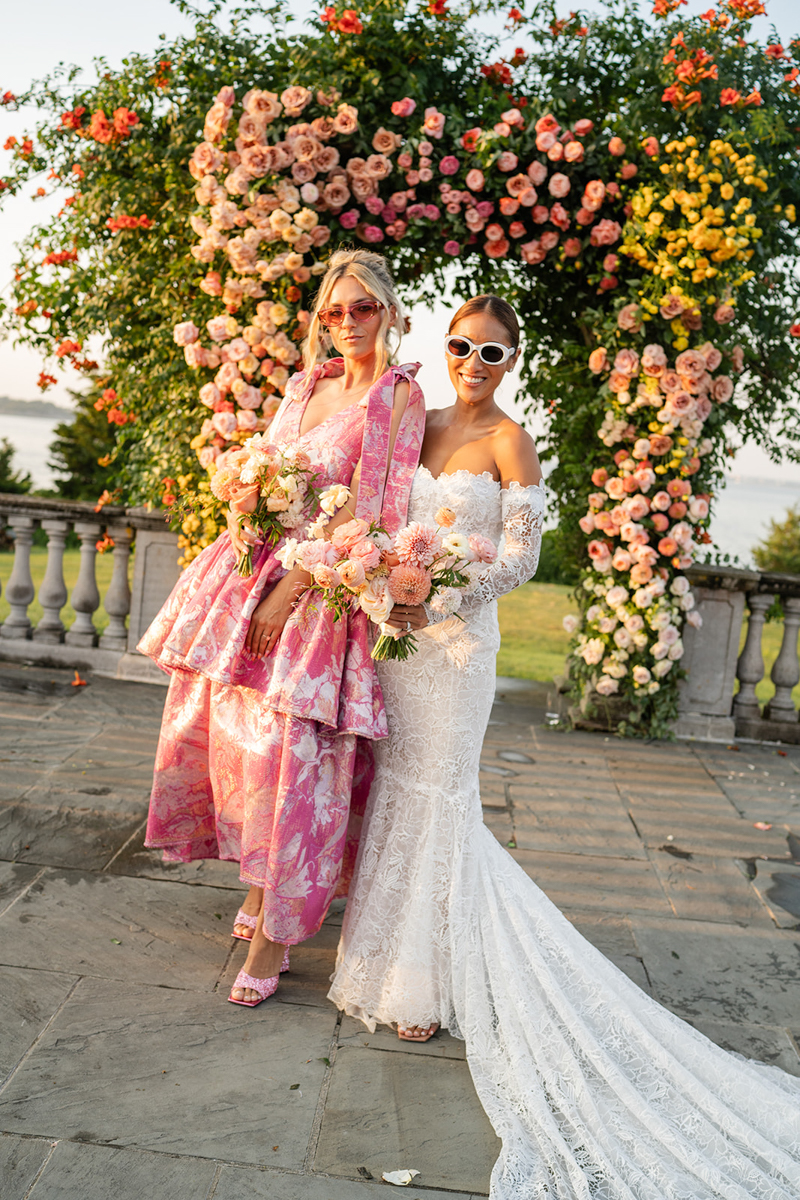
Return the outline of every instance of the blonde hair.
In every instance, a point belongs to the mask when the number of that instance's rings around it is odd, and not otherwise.
[[[379,254],[361,249],[336,251],[331,257],[316,297],[307,336],[303,344],[303,365],[308,371],[327,357],[323,345],[324,329],[317,314],[327,307],[335,284],[341,279],[350,276],[358,280],[367,292],[383,305],[380,325],[376,340],[376,361],[374,379],[378,379],[392,363],[401,338],[407,329],[406,318],[384,258]],[[392,306],[395,310],[394,320],[391,314]]]

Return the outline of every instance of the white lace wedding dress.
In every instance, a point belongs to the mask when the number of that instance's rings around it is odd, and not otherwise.
[[[534,575],[546,498],[541,487],[501,486],[487,474],[475,476],[463,471],[436,479],[420,467],[413,483],[409,520],[429,521],[443,503],[457,511],[459,529],[503,539],[500,557],[481,576],[474,596],[462,606],[465,625],[448,617],[419,638],[420,650],[407,661],[379,664],[391,735],[377,746],[378,763],[330,994],[334,1003],[374,1030],[376,1022],[426,1026],[435,1021],[466,1041],[467,1059],[480,1100],[504,1146],[492,1174],[491,1200],[797,1200],[800,1195],[800,1081],[776,1069],[726,1053],[647,996],[578,933],[492,836],[482,822],[478,782],[479,755],[494,696],[495,655],[499,645],[496,598]]]

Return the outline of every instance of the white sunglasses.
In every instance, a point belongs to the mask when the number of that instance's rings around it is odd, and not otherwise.
[[[479,344],[472,342],[469,338],[459,335],[447,335],[444,344],[446,353],[458,359],[468,359],[473,352],[477,351],[480,359],[487,365],[503,365],[516,353],[517,347],[509,347],[497,342],[489,341]]]

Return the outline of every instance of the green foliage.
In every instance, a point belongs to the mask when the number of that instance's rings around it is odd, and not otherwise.
[[[758,545],[753,548],[753,557],[758,568],[762,570],[800,575],[800,506],[794,506],[789,508],[783,521],[770,520],[768,532]]]
[[[105,413],[94,406],[103,389],[96,382],[87,394],[70,393],[75,405],[75,415],[72,420],[60,423],[55,427],[48,465],[55,473],[59,496],[73,500],[97,500],[108,484],[108,471],[107,460],[113,455],[116,445],[116,426],[110,424]]]
[[[539,562],[536,574],[536,582],[565,585],[573,587],[577,585],[580,579],[579,560],[574,554],[565,553],[564,540],[559,529],[543,531]]]
[[[24,474],[13,468],[13,457],[15,453],[15,448],[7,438],[1,438],[0,443],[0,493],[17,494],[29,494],[32,489],[32,479],[29,473]]]

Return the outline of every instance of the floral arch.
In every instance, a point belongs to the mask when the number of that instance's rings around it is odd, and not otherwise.
[[[385,251],[402,286],[412,295],[434,290],[446,263],[458,262],[465,292],[479,287],[504,293],[519,310],[526,333],[525,372],[531,403],[545,409],[563,549],[582,567],[569,673],[583,702],[616,694],[626,701],[628,731],[665,733],[674,710],[684,622],[697,622],[683,570],[705,549],[709,512],[731,438],[772,424],[791,433],[790,391],[798,379],[795,197],[799,163],[791,129],[800,127],[800,43],[759,45],[747,37],[761,0],[725,0],[698,19],[681,19],[678,0],[655,0],[655,27],[630,7],[600,17],[511,10],[504,16],[514,47],[493,60],[468,20],[440,0],[418,7],[374,1],[360,10],[328,6],[311,34],[258,42],[199,18],[195,40],[154,61],[136,60],[11,148],[16,170],[1,185],[10,191],[48,164],[56,182],[76,181],[59,226],[39,231],[22,250],[12,322],[19,335],[93,378],[97,407],[121,430],[108,488],[171,506],[179,494],[195,492],[200,507],[179,520],[186,562],[216,535],[218,522],[207,480],[227,450],[265,426],[297,365],[315,284],[332,246],[347,241]],[[106,336],[106,369],[87,360],[82,346],[97,331]],[[37,97],[44,107],[63,101],[51,84]]]

